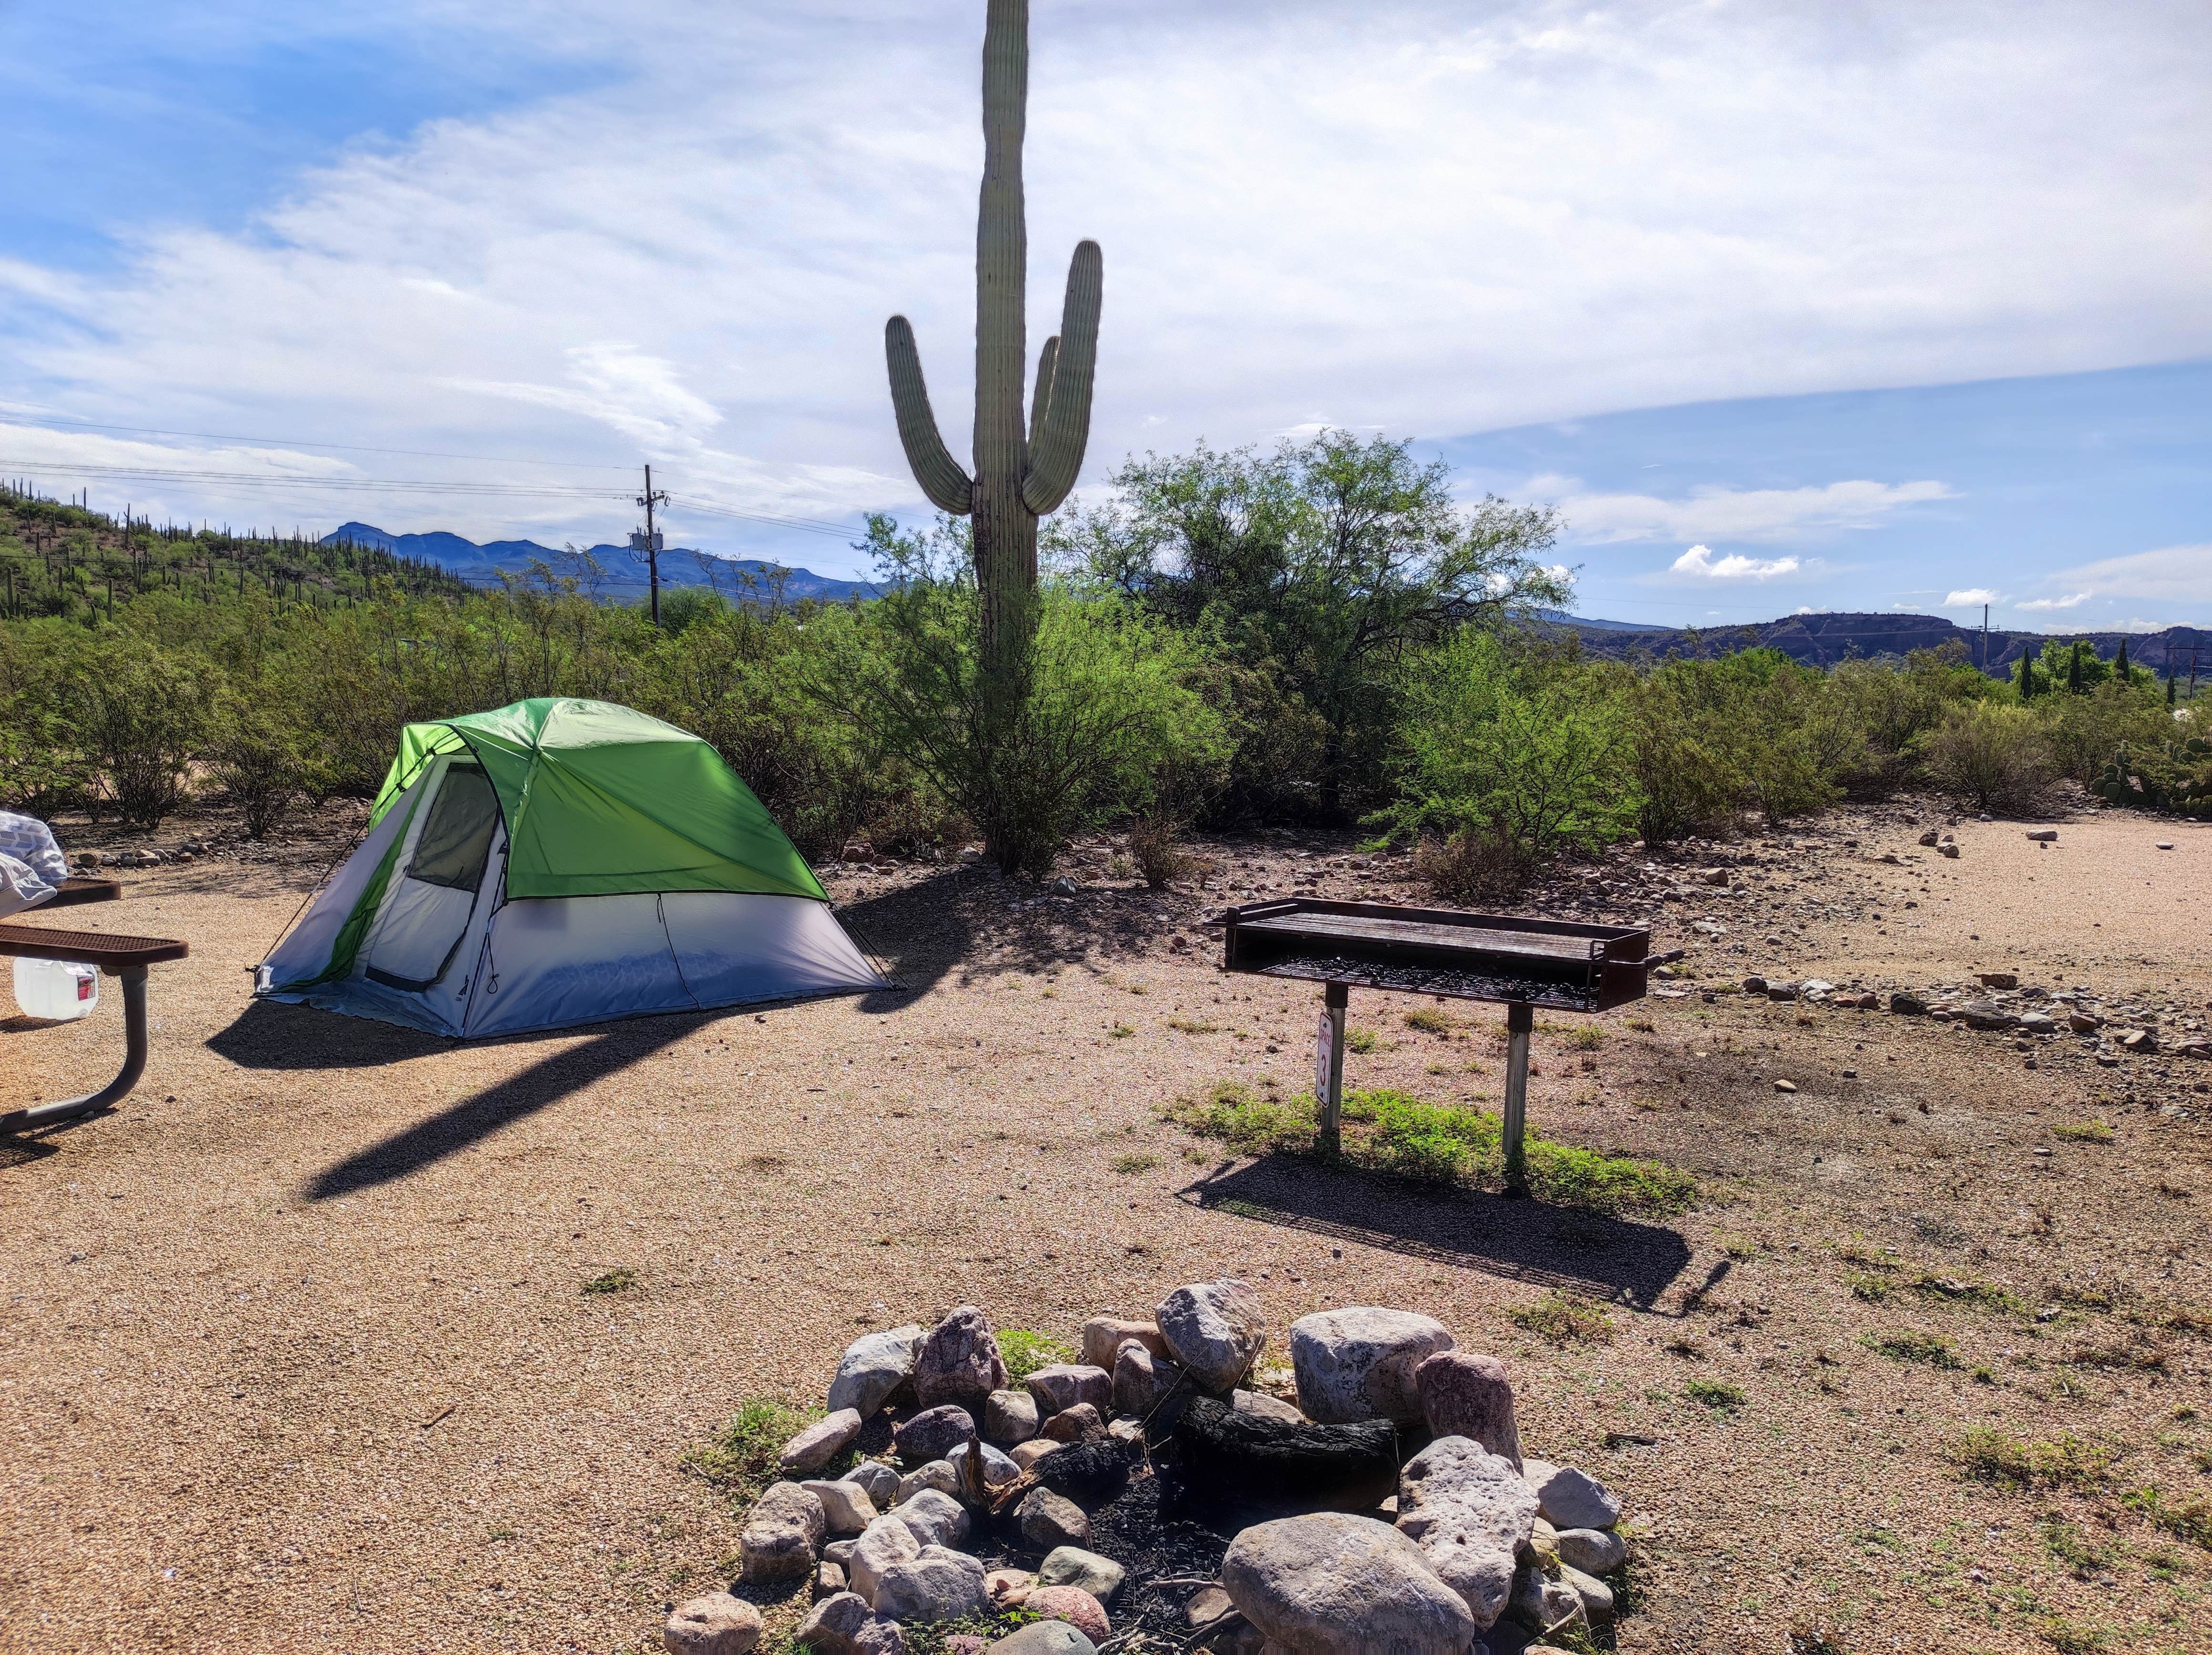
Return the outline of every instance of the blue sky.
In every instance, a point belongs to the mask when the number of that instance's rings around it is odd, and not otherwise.
[[[1032,349],[1052,324],[1068,248],[1091,234],[1107,249],[1106,309],[1088,488],[1133,451],[1270,442],[1327,425],[1407,436],[1454,461],[1468,488],[1559,505],[1586,613],[1666,622],[1747,619],[1801,608],[1926,609],[2055,628],[2212,621],[2212,492],[2205,485],[2212,335],[2208,9],[2155,0],[1987,8],[1963,0],[1810,9],[1637,0],[1412,0],[1357,9],[1314,0],[1036,0],[1029,161]],[[653,460],[681,540],[854,573],[846,526],[872,507],[917,514],[882,386],[882,318],[912,316],[949,440],[965,446],[981,0],[848,0],[840,8],[665,0],[433,0],[58,8],[0,3],[0,473],[179,517],[601,542],[629,528],[636,464]]]

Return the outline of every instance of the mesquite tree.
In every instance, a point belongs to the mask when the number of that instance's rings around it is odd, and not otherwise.
[[[1028,61],[1028,0],[989,0],[982,56],[982,107],[986,150],[978,219],[975,394],[972,479],[953,458],[940,435],[928,399],[912,328],[903,315],[892,316],[885,327],[890,379],[899,433],[912,470],[930,501],[946,513],[971,516],[975,565],[981,598],[981,662],[985,690],[1002,717],[1012,718],[1025,693],[1028,656],[1036,623],[1037,518],[1059,506],[1077,478],[1087,440],[1102,288],[1102,254],[1095,241],[1079,243],[1069,270],[1061,329],[1042,349],[1029,415],[1024,419],[1026,235],[1022,166]]]

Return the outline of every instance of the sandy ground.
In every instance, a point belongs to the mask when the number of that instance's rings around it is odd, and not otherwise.
[[[654,1649],[664,1604],[725,1579],[735,1525],[679,1458],[749,1397],[817,1400],[842,1345],[858,1332],[976,1302],[1000,1323],[1069,1336],[1093,1312],[1142,1312],[1177,1283],[1231,1270],[1254,1278],[1278,1328],[1315,1308],[1376,1302],[1425,1310],[1513,1366],[1530,1452],[1589,1466],[1625,1496],[1638,1538],[1623,1650],[1881,1650],[2212,1649],[2212,1550],[2172,1532],[2212,1489],[2212,1337],[2171,1311],[2212,1305],[2204,1252],[2209,1064],[1970,1033],[1923,1020],[1686,991],[1608,1015],[1595,1053],[1541,1027],[1532,1118],[1561,1140],[1663,1159],[1697,1174],[1705,1198],[1680,1222],[1644,1223],[1413,1189],[1291,1161],[1225,1160],[1160,1120],[1171,1101],[1225,1077],[1306,1086],[1317,990],[1218,973],[1208,912],[1271,888],[1406,894],[1403,863],[1350,866],[1345,841],[1274,835],[1213,847],[1212,887],[1151,896],[1079,857],[1072,902],[961,867],[837,872],[832,894],[902,986],[864,999],[654,1020],[471,1047],[246,997],[248,973],[296,905],[322,855],[161,867],[78,922],[189,938],[192,958],[155,971],[153,1064],[139,1091],[112,1115],[0,1147],[7,1314],[0,1319],[0,1648],[31,1651],[611,1651]],[[1689,881],[1705,853],[1571,876],[1586,912],[1655,923],[1694,988],[1761,973],[1919,987],[1994,968],[2199,1020],[2212,987],[2212,834],[2117,813],[2062,822],[2058,847],[2039,850],[2015,823],[1960,823],[1955,863],[1913,843],[1946,818],[1905,805],[1731,847],[1741,898]],[[1442,1035],[1404,1025],[1416,1002],[1357,993],[1352,1020],[1380,1037],[1350,1078],[1449,1102],[1495,1097],[1497,1009],[1458,1005]],[[120,1042],[113,996],[88,1025],[0,1024],[9,1099],[59,1095],[102,1080]],[[1955,1448],[1978,1425],[2039,1441],[2071,1434],[2114,1456],[2097,1487],[2005,1489],[1964,1477]],[[1547,1345],[1509,1319],[1558,1286],[1612,1305],[1613,1343]],[[1959,1367],[1896,1361],[1863,1342],[1907,1329],[1948,1340]],[[1691,1400],[1698,1379],[1739,1386],[1740,1410]],[[621,1267],[640,1285],[595,1296],[583,1284]],[[2100,1117],[2109,1143],[2052,1133]]]

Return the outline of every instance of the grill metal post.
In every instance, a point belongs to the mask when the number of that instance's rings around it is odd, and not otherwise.
[[[1534,1007],[1527,1002],[1512,1002],[1508,1005],[1507,1023],[1509,1040],[1504,1108],[1504,1173],[1507,1195],[1518,1197],[1527,1196],[1524,1139],[1530,1036],[1533,1030]]]
[[[1340,1118],[1348,986],[1341,982],[1326,983],[1316,1065],[1316,1090],[1320,1118],[1320,1150],[1324,1156],[1334,1157],[1340,1152]]]

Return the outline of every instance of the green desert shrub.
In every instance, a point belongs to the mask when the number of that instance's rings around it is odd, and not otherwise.
[[[2026,707],[1984,701],[1955,709],[1926,743],[1924,759],[1929,775],[1939,786],[1972,806],[1984,809],[2028,808],[2039,801],[2054,778],[2055,766],[2043,722]]]

